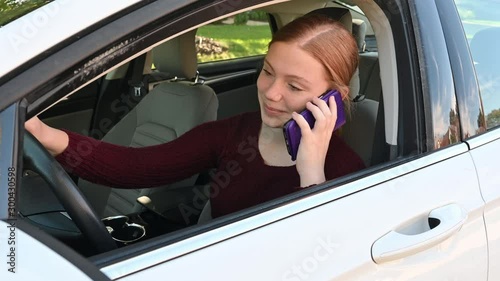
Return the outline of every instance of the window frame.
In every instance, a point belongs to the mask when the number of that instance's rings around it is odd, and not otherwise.
[[[422,89],[422,99],[425,117],[427,151],[432,151],[452,145],[456,145],[461,143],[460,132],[454,132],[454,129],[460,130],[460,120],[456,120],[458,127],[453,128],[453,125],[449,119],[449,113],[453,112],[457,117],[458,113],[458,105],[456,101],[456,95],[450,60],[445,39],[444,38],[439,15],[437,11],[436,3],[424,3],[421,1],[412,0],[409,1],[412,11],[413,26],[418,49],[418,63],[425,67],[420,68],[421,73],[422,85],[426,85]],[[445,140],[448,133],[449,143],[442,146],[439,140]],[[428,4],[434,5],[429,9]],[[454,140],[450,139],[453,133]]]
[[[22,151],[23,143],[20,134],[22,130],[21,124],[24,124],[24,113],[26,109],[26,104],[25,100],[21,100],[0,111],[0,155],[2,155],[0,166],[0,195],[0,206],[5,207],[0,210],[0,220],[8,221],[10,219],[17,219],[13,214],[17,214],[17,209],[16,204],[19,202],[18,197],[19,194],[18,189],[22,176]],[[14,168],[15,177],[10,176],[9,173],[12,168]],[[14,206],[12,203],[12,186],[14,190]],[[11,183],[14,183],[13,187]]]
[[[480,93],[480,89],[470,49],[458,10],[454,0],[444,0],[435,2],[440,16],[448,52],[450,56],[450,60],[454,81],[455,91],[459,112],[461,128],[461,137],[463,141],[480,135],[487,130],[484,111]],[[478,110],[482,117],[481,124],[478,124],[478,117],[465,115],[472,110],[471,109],[472,104],[479,106]],[[465,127],[465,123],[475,131],[470,133]]]

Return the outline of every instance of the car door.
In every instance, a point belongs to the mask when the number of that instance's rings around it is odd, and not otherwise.
[[[113,278],[120,278],[123,274],[149,266],[153,267],[124,276],[123,280],[142,280],[162,275],[171,276],[178,280],[393,280],[486,280],[487,263],[486,240],[482,215],[483,204],[479,193],[473,165],[465,144],[435,153],[423,159],[411,162],[313,196],[303,200],[198,236],[104,268],[103,272]],[[431,223],[439,219],[438,227]]]
[[[260,206],[260,212],[248,212],[226,225],[217,220],[201,228],[206,231],[170,245],[155,247],[148,252],[114,263],[95,262],[103,264],[102,271],[110,277],[122,280],[144,280],[164,275],[180,280],[415,280],[487,280],[488,256],[486,232],[483,218],[484,204],[479,187],[475,165],[467,144],[461,142],[458,112],[451,66],[439,12],[435,1],[410,1],[390,7],[388,2],[379,6],[360,1],[360,6],[375,26],[379,52],[398,57],[396,72],[388,62],[381,61],[382,79],[396,79],[399,84],[399,128],[405,127],[398,135],[411,135],[408,131],[416,131],[417,151],[367,170],[360,174],[312,188],[296,196],[275,204],[273,209]],[[417,108],[412,117],[401,111],[408,108],[408,103]],[[405,42],[412,42],[416,48],[415,58],[405,51],[412,50]],[[388,40],[389,34],[380,31],[392,29],[395,41]],[[384,101],[392,98],[384,86]],[[414,88],[406,87],[413,82],[422,83]],[[390,22],[381,16],[385,13],[392,17]],[[407,40],[400,40],[406,35],[416,36]],[[412,71],[411,64],[417,66],[418,71]],[[398,139],[398,145],[405,141],[404,137]],[[403,31],[415,29],[415,33]],[[412,90],[415,96],[408,98]],[[390,73],[399,73],[395,78]]]
[[[38,116],[43,122],[53,127],[62,128],[87,135],[90,130],[92,117],[94,113],[94,109],[97,101],[100,85],[99,81],[94,81],[94,82],[84,87],[77,93],[69,97],[50,108]]]
[[[498,2],[489,0],[480,2],[460,1],[455,0],[457,10],[463,25],[458,27],[462,37],[468,38],[463,43],[465,51],[461,57],[468,63],[461,63],[460,71],[468,71],[470,76],[476,78],[474,83],[470,83],[470,87],[465,87],[466,91],[461,95],[468,98],[459,99],[463,107],[473,109],[476,113],[479,107],[486,128],[479,136],[467,137],[467,142],[471,150],[471,154],[478,174],[481,192],[485,202],[484,218],[488,237],[489,261],[488,280],[498,280],[500,276],[500,269],[496,266],[500,261],[500,209],[499,205],[500,195],[500,177],[497,171],[497,159],[500,154],[500,120],[499,116],[500,110],[500,68],[498,63],[500,59],[497,47],[499,43],[500,30],[498,26],[500,13],[500,6]],[[477,114],[470,116],[471,123],[477,120]],[[478,107],[476,102],[471,103],[471,99],[482,101]]]
[[[495,266],[500,260],[500,207],[499,203],[500,197],[500,177],[498,173],[496,160],[500,150],[500,130],[496,128],[476,138],[468,140],[467,142],[471,148],[471,153],[479,179],[482,195],[486,203],[484,211],[484,218],[487,232],[489,253],[488,257],[489,261],[488,280],[497,280],[500,276],[500,270]]]

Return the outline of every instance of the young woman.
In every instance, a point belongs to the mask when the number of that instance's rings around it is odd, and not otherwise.
[[[122,147],[47,126],[36,117],[26,122],[26,127],[66,169],[89,181],[114,187],[129,188],[153,187],[175,182],[214,167],[217,171],[211,174],[211,196],[212,216],[216,217],[240,210],[358,170],[364,167],[361,160],[333,131],[337,116],[336,104],[332,96],[328,104],[317,97],[329,89],[337,89],[342,95],[344,102],[348,103],[349,82],[358,64],[358,52],[354,38],[341,24],[321,15],[307,15],[291,22],[277,32],[270,43],[257,83],[260,112],[246,113],[223,120],[202,124],[169,143],[143,148]],[[292,161],[286,147],[282,126],[291,118],[295,119],[301,129],[302,136],[296,161]],[[309,109],[317,120],[312,130],[303,117],[297,114],[305,108]]]

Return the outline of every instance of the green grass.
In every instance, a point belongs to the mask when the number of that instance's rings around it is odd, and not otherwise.
[[[235,25],[208,25],[198,29],[197,35],[212,38],[229,48],[227,52],[213,56],[198,56],[199,61],[202,62],[235,58],[263,54],[267,53],[267,45],[271,38],[271,32],[269,26],[265,25],[259,26]]]

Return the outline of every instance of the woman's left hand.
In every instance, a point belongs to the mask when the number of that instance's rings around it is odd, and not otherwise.
[[[300,177],[301,183],[301,187],[306,187],[311,185],[320,183],[325,181],[324,166],[327,152],[337,118],[337,106],[333,95],[329,101],[329,107],[325,101],[317,97],[306,104],[306,108],[311,111],[316,120],[312,130],[303,116],[295,112],[292,114],[292,118],[297,122],[301,130],[302,137],[299,146],[296,163],[296,167]]]

